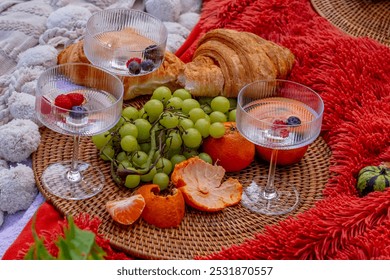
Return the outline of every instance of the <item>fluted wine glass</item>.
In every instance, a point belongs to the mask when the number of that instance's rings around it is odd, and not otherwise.
[[[301,84],[292,81],[282,80],[261,80],[249,84],[243,87],[238,94],[236,123],[239,131],[244,137],[255,144],[272,150],[268,176],[265,184],[261,183],[259,177],[253,177],[250,185],[245,188],[242,199],[242,205],[251,211],[256,213],[270,215],[279,215],[288,213],[296,208],[299,203],[299,193],[296,187],[289,183],[275,178],[277,156],[280,150],[286,150],[295,149],[309,145],[319,136],[321,129],[324,107],[321,97],[313,90]]]
[[[105,178],[99,168],[78,159],[80,137],[96,135],[106,131],[113,127],[118,121],[122,111],[124,87],[121,81],[118,77],[103,69],[89,64],[77,63],[71,63],[54,66],[42,73],[37,82],[36,101],[36,113],[39,120],[48,128],[59,133],[73,136],[73,152],[72,159],[50,164],[44,171],[41,178],[43,186],[52,194],[65,199],[78,200],[91,197],[100,192],[105,183]]]
[[[167,29],[162,21],[152,15],[139,10],[117,8],[103,10],[92,15],[89,19],[86,26],[86,33],[84,39],[84,52],[89,61],[93,64],[101,67],[121,77],[132,76],[140,76],[148,74],[158,69],[163,61],[166,45],[168,33]]]

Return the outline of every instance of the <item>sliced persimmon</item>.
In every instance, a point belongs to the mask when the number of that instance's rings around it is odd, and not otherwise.
[[[176,165],[171,177],[171,181],[176,187],[180,189],[187,204],[194,208],[202,211],[213,212],[219,211],[229,206],[237,205],[240,201],[242,196],[242,185],[237,179],[229,178],[222,183],[225,173],[225,169],[220,166],[210,164],[202,160],[198,157],[193,157]]]
[[[144,197],[140,194],[136,194],[129,197],[118,200],[111,200],[106,203],[106,208],[108,212],[113,219],[115,221],[121,224],[126,225],[130,225],[137,221],[140,217],[143,211],[146,204]]]

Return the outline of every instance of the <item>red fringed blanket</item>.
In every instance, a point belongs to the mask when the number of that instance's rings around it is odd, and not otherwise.
[[[334,175],[325,186],[324,199],[313,208],[293,218],[289,218],[275,226],[266,228],[264,232],[243,243],[222,250],[204,259],[390,259],[390,190],[372,193],[362,198],[358,197],[355,188],[357,175],[360,169],[368,165],[376,165],[384,161],[390,161],[390,49],[368,38],[354,38],[341,32],[316,13],[308,0],[205,0],[200,21],[177,54],[185,62],[190,61],[198,39],[206,32],[215,28],[225,28],[252,32],[266,39],[273,41],[290,49],[296,57],[296,62],[289,79],[302,83],[316,90],[325,101],[325,112],[323,124],[323,136],[332,150],[331,171]],[[20,240],[30,240],[25,236],[31,236],[29,225],[3,258],[14,258],[17,251],[27,245]],[[41,227],[45,228],[45,223],[40,223]]]

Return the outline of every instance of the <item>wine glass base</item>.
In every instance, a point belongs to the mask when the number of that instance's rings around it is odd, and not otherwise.
[[[260,186],[253,180],[251,184],[244,189],[241,202],[242,206],[246,208],[252,212],[259,214],[272,215],[279,215],[286,214],[294,210],[298,206],[299,202],[299,194],[298,190],[287,182],[281,180],[275,179],[274,183],[277,190],[277,196],[271,199],[266,199],[263,194],[262,189],[264,189]],[[264,178],[265,182],[261,184],[265,186],[267,178]]]
[[[44,171],[41,178],[43,185],[48,192],[60,198],[71,200],[79,200],[89,198],[97,194],[102,190],[105,180],[103,173],[97,168],[86,162],[78,161],[78,168],[81,174],[80,180],[77,182],[72,182],[67,179],[67,174],[71,167],[71,161],[64,161],[49,165]]]

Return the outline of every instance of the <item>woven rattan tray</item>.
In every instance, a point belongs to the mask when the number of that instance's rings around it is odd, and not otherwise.
[[[334,25],[350,35],[359,37],[366,36],[374,39],[389,47],[390,47],[390,1],[386,0],[311,0],[312,5],[318,14],[325,18]]]
[[[93,216],[98,216],[102,221],[98,232],[111,241],[111,245],[135,257],[149,259],[188,259],[217,252],[222,248],[241,243],[246,239],[252,237],[263,230],[265,226],[274,224],[286,218],[286,216],[266,216],[253,214],[241,206],[230,207],[218,213],[207,213],[198,211],[187,207],[184,219],[179,228],[171,229],[162,229],[149,225],[141,219],[131,226],[122,226],[114,222],[105,209],[105,203],[109,200],[116,199],[130,195],[130,191],[123,187],[118,187],[110,177],[110,165],[99,158],[98,151],[88,137],[82,138],[80,145],[80,159],[87,161],[99,167],[106,177],[106,184],[101,192],[92,198],[80,201],[70,201],[53,196],[43,188],[40,178],[44,170],[49,164],[62,160],[70,160],[73,146],[73,138],[53,132],[44,127],[41,132],[41,143],[38,149],[33,155],[33,168],[38,188],[45,197],[49,201],[64,215],[76,215],[80,213],[87,213]],[[278,175],[281,179],[289,181],[298,187],[301,199],[299,207],[289,215],[295,215],[312,207],[317,200],[321,199],[322,191],[329,177],[329,167],[330,151],[323,138],[318,138],[310,147],[301,162],[292,166],[278,169]],[[250,173],[261,175],[267,175],[268,165],[260,162],[254,162],[251,166],[240,172],[226,174],[240,180],[244,186],[249,182],[247,178]]]

